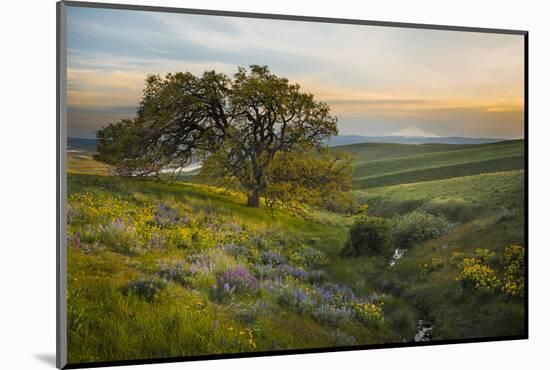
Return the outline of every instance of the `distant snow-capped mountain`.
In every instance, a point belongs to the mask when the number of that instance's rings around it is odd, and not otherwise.
[[[398,131],[389,134],[384,136],[412,137],[433,138],[441,137],[439,136],[426,131],[415,125],[409,125],[404,128]]]

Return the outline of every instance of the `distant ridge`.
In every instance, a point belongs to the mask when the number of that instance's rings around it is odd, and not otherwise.
[[[81,138],[67,137],[67,149],[75,151],[94,152],[98,151],[97,150],[97,145],[99,140],[95,138]]]
[[[375,142],[384,143],[411,144],[481,144],[511,140],[502,138],[479,138],[457,137],[427,137],[405,136],[371,136],[349,135],[338,135],[328,141],[329,146],[339,146],[352,144],[369,143]],[[98,139],[92,138],[77,138],[69,137],[67,140],[67,146],[68,150],[74,150],[90,152],[96,152],[97,148]]]
[[[329,146],[339,146],[353,144],[377,142],[382,143],[413,144],[480,144],[491,143],[509,140],[510,139],[498,138],[480,138],[458,137],[432,137],[410,136],[371,136],[349,135],[339,135],[334,137],[328,141]]]

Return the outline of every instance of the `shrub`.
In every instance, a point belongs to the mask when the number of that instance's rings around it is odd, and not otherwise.
[[[480,260],[484,263],[488,263],[489,261],[490,260],[496,256],[497,255],[493,252],[487,249],[481,248],[477,248],[475,251],[475,257]]]
[[[309,275],[306,271],[298,267],[286,264],[278,265],[275,269],[275,275],[281,278],[282,279],[287,278],[285,277],[290,276],[293,278],[298,280],[302,280],[302,281],[307,279]]]
[[[504,270],[504,274],[502,290],[505,295],[509,297],[524,297],[525,279],[525,251],[523,246],[517,245],[510,245],[512,246],[506,247],[501,259]]]
[[[193,273],[186,265],[186,260],[180,260],[174,259],[170,261],[163,260],[159,262],[159,269],[157,275],[167,280],[176,282],[186,286],[190,285],[191,277]]]
[[[152,301],[166,288],[167,284],[166,282],[157,278],[141,278],[141,279],[129,282],[123,289],[124,294],[133,294],[148,301]]]
[[[359,300],[351,288],[346,285],[334,284],[335,283],[330,283],[323,286],[315,286],[314,289],[318,297],[319,301],[327,303],[339,307],[357,303]]]
[[[216,269],[216,265],[214,259],[210,255],[206,254],[195,254],[187,256],[187,260],[191,263],[190,264],[189,268],[192,274],[196,274],[200,273],[207,274],[212,272]]]
[[[394,216],[392,223],[392,236],[396,247],[402,249],[407,249],[418,243],[440,237],[450,230],[453,225],[449,220],[442,215],[437,216],[421,211],[414,211],[405,215],[399,216]]]
[[[252,267],[252,270],[257,278],[261,280],[269,279],[275,276],[275,269],[272,265],[258,264],[257,264]]]
[[[300,247],[289,256],[289,259],[295,264],[300,266],[309,267],[321,266],[327,262],[327,258],[325,254],[321,251],[315,248],[309,247]]]
[[[355,305],[356,316],[365,326],[373,328],[380,326],[384,321],[383,308],[383,304],[382,302],[378,304],[372,303],[359,303]]]
[[[280,306],[289,308],[294,311],[300,314],[309,314],[313,311],[317,302],[312,292],[288,283],[279,283],[275,282],[265,287],[273,294],[276,299],[276,301]]]
[[[217,282],[217,286],[225,291],[229,291],[233,293],[239,294],[250,293],[255,292],[259,287],[258,281],[247,269],[243,267],[237,266],[236,268],[230,269],[219,275]]]
[[[352,318],[354,313],[353,310],[347,307],[337,307],[326,304],[321,304],[313,310],[312,315],[317,321],[336,327],[339,327],[347,322]]]
[[[465,258],[462,263],[462,267],[457,276],[456,280],[474,288],[474,289],[488,292],[492,292],[501,285],[497,277],[495,271],[489,266],[483,264],[481,260],[474,258]]]
[[[459,251],[453,251],[451,254],[450,262],[453,266],[458,267],[461,265],[464,258],[464,253],[463,253]]]
[[[393,252],[391,245],[390,224],[384,218],[370,217],[365,217],[356,221],[349,231],[348,239],[341,252],[342,256],[380,255],[386,258],[391,258]]]
[[[273,251],[268,250],[266,251],[262,251],[261,254],[261,262],[267,265],[277,266],[285,263],[286,260],[284,256],[278,253]]]
[[[117,219],[106,225],[100,225],[97,233],[95,236],[99,242],[108,247],[113,251],[127,255],[133,255],[143,253],[142,242],[136,237],[135,226],[126,224],[122,219]]]
[[[231,305],[231,309],[237,319],[247,324],[253,324],[258,317],[265,317],[271,314],[271,311],[269,307],[268,303],[262,300],[258,300],[250,304],[235,304]]]
[[[246,256],[245,257],[249,255],[249,251],[247,247],[240,245],[232,243],[228,243],[223,245],[219,245],[218,247],[222,252],[226,252],[228,254],[235,257],[244,256]]]

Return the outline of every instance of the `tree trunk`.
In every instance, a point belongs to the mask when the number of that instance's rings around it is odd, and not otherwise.
[[[259,191],[256,189],[249,193],[248,196],[247,204],[249,207],[258,208],[260,207],[260,198]]]

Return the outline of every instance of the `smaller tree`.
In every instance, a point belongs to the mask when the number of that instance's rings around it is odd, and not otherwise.
[[[348,239],[341,252],[341,256],[354,257],[363,255],[380,256],[389,259],[393,254],[390,230],[391,226],[387,219],[375,217],[360,217],[350,229]]]

